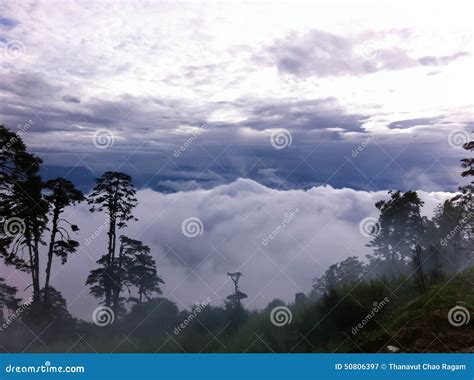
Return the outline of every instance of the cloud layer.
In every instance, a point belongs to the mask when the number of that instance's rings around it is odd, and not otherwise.
[[[115,2],[109,0],[60,2],[11,0],[0,3],[0,122],[12,128],[32,124],[23,136],[28,144],[51,166],[79,167],[98,173],[108,169],[121,169],[154,182],[154,188],[167,191],[211,186],[247,177],[282,188],[300,188],[322,183],[366,189],[382,189],[412,182],[412,177],[430,176],[428,190],[453,190],[457,184],[444,171],[452,172],[462,153],[449,146],[449,134],[454,131],[471,132],[473,123],[471,104],[472,64],[471,21],[461,5],[438,4],[438,12],[426,13],[426,7],[404,2],[349,4],[337,1],[291,4],[206,3],[204,7],[195,4],[140,1]],[[284,152],[273,149],[269,141],[273,132],[288,129],[294,143]],[[345,156],[372,135],[377,137],[363,155],[359,156],[354,169]],[[178,158],[172,155],[205,122],[207,130]],[[104,130],[115,138],[107,149],[98,149],[93,140],[95,133]],[[419,144],[430,148],[420,153]]]
[[[373,203],[387,197],[386,192],[367,192],[327,187],[315,187],[308,190],[279,191],[265,187],[251,180],[240,179],[230,184],[219,186],[212,189],[166,194],[144,189],[138,193],[139,205],[135,213],[139,221],[131,224],[124,234],[141,240],[150,246],[158,264],[158,268],[166,283],[163,287],[164,295],[175,301],[182,308],[210,297],[213,304],[218,305],[232,292],[232,285],[225,273],[235,271],[244,273],[240,286],[249,297],[245,305],[250,308],[261,308],[276,297],[289,301],[293,300],[295,293],[309,291],[314,278],[322,274],[328,266],[349,256],[363,256],[369,252],[365,244],[370,240],[359,232],[359,224],[363,218],[378,215]],[[106,245],[106,227],[104,216],[89,214],[86,205],[68,211],[68,217],[80,226],[81,251],[64,266],[55,261],[52,284],[64,293],[75,315],[88,319],[97,302],[89,296],[84,284],[89,270],[95,267],[95,261],[104,253]],[[451,195],[447,193],[430,193],[420,192],[425,204],[423,212],[430,217],[436,205]],[[9,282],[16,281],[20,288],[25,288],[27,283],[20,281],[18,273],[12,273]],[[190,218],[198,218],[198,225],[183,227],[183,222]]]

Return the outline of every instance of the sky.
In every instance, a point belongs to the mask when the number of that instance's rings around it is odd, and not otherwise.
[[[249,296],[247,307],[263,307],[276,296],[290,302],[298,291],[308,293],[313,280],[330,265],[351,255],[365,256],[369,239],[360,230],[362,220],[378,216],[373,203],[387,196],[387,189],[419,190],[425,202],[424,214],[428,215],[461,184],[459,160],[467,154],[461,147],[471,137],[474,124],[472,101],[473,75],[472,17],[467,1],[433,2],[384,1],[238,2],[106,1],[5,1],[0,2],[0,123],[19,133],[32,151],[44,160],[43,177],[66,176],[88,193],[95,177],[110,169],[130,173],[139,189],[138,221],[123,232],[149,244],[165,282],[164,294],[182,307],[210,298],[217,305],[233,290],[226,272],[239,270],[245,273],[240,286]],[[85,204],[67,212],[80,228],[81,249],[66,266],[57,266],[52,283],[64,293],[74,314],[88,320],[96,303],[88,294],[83,282],[105,246],[105,233],[85,245],[86,239],[100,230],[104,216],[90,215]],[[183,222],[197,220],[198,236],[190,237],[183,232]],[[26,287],[25,278],[13,270],[5,275],[20,288]],[[279,236],[264,245],[263,240],[294,213]]]
[[[401,1],[378,2],[374,1],[248,2],[71,1],[7,1],[0,3],[0,121],[9,127],[21,129],[29,146],[43,158],[51,176],[67,174],[87,187],[91,179],[106,170],[115,169],[130,172],[140,186],[168,192],[217,186],[244,177],[278,189],[306,188],[322,184],[376,191],[389,188],[437,190],[454,190],[458,185],[458,160],[463,153],[460,147],[472,132],[472,26],[465,2],[432,2],[428,5]],[[363,152],[353,153],[363,144]],[[279,142],[278,150],[271,141]]]

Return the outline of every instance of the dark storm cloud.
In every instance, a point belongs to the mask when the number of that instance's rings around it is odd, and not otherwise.
[[[432,66],[445,65],[460,58],[466,57],[470,56],[470,53],[462,51],[458,52],[457,52],[450,55],[437,57],[435,56],[427,56],[419,58],[419,60],[420,64],[428,66]]]
[[[48,83],[43,75],[38,73],[11,73],[0,84],[0,92],[3,96],[2,107],[0,113],[4,123],[15,125],[31,119],[35,120],[35,127],[32,133],[43,133],[49,131],[79,132],[78,125],[82,128],[82,132],[93,132],[99,128],[108,128],[117,133],[122,133],[131,145],[147,136],[147,140],[154,141],[154,135],[169,130],[174,130],[181,125],[199,126],[207,122],[212,113],[230,107],[240,111],[248,116],[245,122],[210,123],[211,135],[226,141],[230,137],[235,137],[237,128],[248,127],[258,131],[276,128],[288,128],[295,132],[299,130],[319,131],[337,127],[342,131],[362,131],[361,126],[367,115],[349,114],[340,106],[335,98],[327,98],[311,100],[281,99],[268,98],[262,99],[247,98],[226,102],[218,101],[214,102],[192,103],[182,99],[139,97],[127,95],[118,96],[111,100],[96,98],[81,99],[68,93],[71,85]],[[161,142],[179,143],[184,136],[174,133],[159,137]]]
[[[18,21],[15,20],[11,18],[5,17],[0,17],[0,29],[11,29],[18,25]]]
[[[81,101],[79,97],[77,97],[69,95],[66,95],[62,97],[62,100],[67,103],[80,103]]]
[[[69,176],[85,190],[92,184],[92,179],[105,170],[120,170],[130,173],[139,187],[149,187],[166,193],[201,188],[209,189],[223,183],[229,183],[241,177],[254,179],[270,187],[281,189],[306,188],[323,184],[367,190],[375,190],[399,187],[405,189],[413,186],[431,190],[456,189],[457,179],[442,175],[440,167],[428,177],[424,170],[432,165],[431,148],[421,152],[405,138],[380,138],[355,159],[351,152],[369,136],[362,125],[371,119],[369,114],[349,112],[333,97],[308,100],[299,100],[295,98],[245,97],[227,101],[191,101],[184,99],[123,95],[106,98],[76,96],[71,94],[74,86],[66,82],[48,82],[42,73],[10,73],[0,84],[0,122],[12,127],[25,124],[29,119],[35,122],[24,136],[28,145],[44,159],[46,164],[68,167],[60,174],[54,169],[44,171],[47,178],[51,174]],[[409,128],[418,125],[443,124],[443,116],[434,116],[430,118],[417,118],[395,121],[388,124],[389,129]],[[92,141],[93,132],[106,128],[116,136],[113,147],[103,151],[96,148]],[[283,128],[291,132],[292,144],[283,150],[274,149],[270,140],[271,132]],[[230,109],[245,116],[242,121],[211,122],[213,113]],[[206,128],[178,158],[173,153],[195,133],[185,128],[196,128],[204,124]],[[443,167],[454,167],[458,163],[455,150],[447,150],[443,155]],[[347,44],[336,37],[334,45],[344,48]],[[441,136],[438,143],[446,145],[447,136]],[[436,136],[426,136],[424,141],[437,140]],[[82,169],[69,171],[78,164]]]
[[[259,52],[253,59],[258,60],[265,59],[267,63],[276,65],[280,72],[302,77],[314,76],[323,77],[366,74],[386,70],[401,70],[421,65],[434,66],[448,64],[453,61],[470,55],[462,51],[446,56],[429,56],[418,58],[414,58],[401,48],[384,44],[384,38],[390,34],[406,34],[406,31],[392,31],[385,33],[367,33],[357,36],[347,37],[314,29],[308,32],[300,34],[294,32],[268,46],[263,52]]]
[[[72,167],[87,165],[91,178],[106,170],[115,169],[130,172],[139,187],[150,187],[165,193],[200,188],[209,188],[244,177],[254,179],[270,187],[283,189],[304,188],[324,184],[368,190],[374,190],[399,187],[408,188],[414,184],[427,189],[455,189],[457,182],[452,178],[432,173],[430,180],[420,175],[424,169],[431,166],[432,156],[428,148],[425,154],[404,139],[382,138],[365,148],[363,153],[355,159],[351,156],[353,150],[369,136],[362,127],[369,115],[349,113],[332,97],[312,100],[243,98],[230,102],[191,103],[184,100],[126,96],[118,96],[113,101],[93,98],[71,101],[68,86],[48,85],[40,75],[22,75],[0,83],[0,92],[8,99],[0,110],[3,124],[14,126],[33,119],[34,123],[24,138],[45,160],[46,164]],[[211,113],[231,107],[247,115],[246,121],[238,122],[207,122]],[[97,150],[92,142],[92,134],[102,128],[110,130],[116,137],[113,147],[105,151]],[[292,144],[284,150],[276,150],[270,143],[270,132],[279,128],[288,129],[292,136]],[[389,123],[388,128],[408,128],[416,125],[433,124],[442,119],[441,115],[430,118],[408,119]],[[180,130],[181,126],[198,127],[204,123],[207,127],[179,157],[174,156],[175,150],[185,143],[193,133]],[[453,151],[447,150],[444,167],[453,167],[457,162]],[[91,179],[82,174],[78,177],[79,185],[90,185]],[[346,138],[347,133],[357,134],[359,138]],[[52,132],[57,143],[50,145]],[[73,145],[73,154],[67,147]],[[405,183],[399,179],[406,178]]]
[[[57,91],[59,87],[55,86],[49,82],[45,75],[40,73],[10,73],[7,75],[3,75],[0,84],[0,93],[5,93],[27,100],[38,100],[44,98],[48,99]]]

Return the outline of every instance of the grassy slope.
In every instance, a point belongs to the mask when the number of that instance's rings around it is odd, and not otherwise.
[[[428,290],[426,294],[411,300],[405,299],[401,293],[393,309],[378,317],[370,329],[363,330],[355,336],[348,336],[343,340],[336,340],[327,346],[327,351],[346,352],[387,352],[387,345],[398,347],[401,352],[474,352],[474,268],[470,268]],[[448,320],[448,311],[456,305],[465,306],[471,313],[471,320],[469,324],[459,327],[452,326]]]

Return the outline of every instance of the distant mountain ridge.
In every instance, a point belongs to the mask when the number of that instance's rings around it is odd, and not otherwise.
[[[391,189],[397,186],[389,180],[379,179],[369,186],[359,182],[356,176],[349,177],[344,180],[336,179],[331,180],[327,183],[322,180],[296,177],[288,178],[281,176],[280,181],[260,175],[257,173],[249,173],[249,176],[243,177],[227,173],[217,173],[213,179],[208,176],[197,176],[191,177],[184,173],[182,175],[176,174],[168,174],[164,175],[149,173],[136,173],[125,171],[128,174],[132,176],[134,184],[138,188],[149,188],[155,191],[167,194],[182,191],[188,191],[200,189],[210,189],[217,186],[230,183],[242,178],[249,178],[269,188],[284,190],[299,189],[308,189],[316,186],[329,185],[335,188],[351,188],[356,190],[373,191],[384,189]],[[103,172],[96,172],[84,166],[78,166],[72,167],[53,165],[44,165],[41,170],[41,176],[47,180],[59,177],[63,177],[71,181],[82,191],[87,193],[92,189],[95,183],[95,178],[100,176]]]

